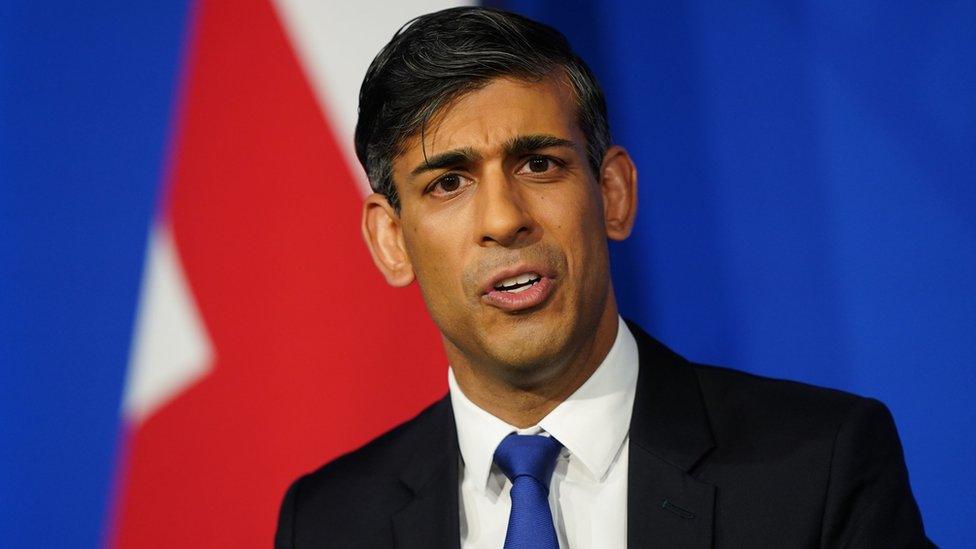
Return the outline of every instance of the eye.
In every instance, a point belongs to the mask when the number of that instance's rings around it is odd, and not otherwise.
[[[544,174],[559,166],[559,165],[555,159],[545,156],[531,156],[520,168],[517,173],[520,174]]]
[[[427,192],[436,196],[451,196],[459,192],[471,183],[470,179],[455,173],[449,173],[434,181],[428,188]]]

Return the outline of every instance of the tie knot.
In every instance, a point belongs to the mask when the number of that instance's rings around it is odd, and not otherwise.
[[[529,476],[535,479],[544,487],[548,487],[562,445],[555,438],[538,435],[519,435],[513,432],[501,442],[495,452],[494,457],[495,462],[510,481],[514,483],[516,478],[523,476]]]

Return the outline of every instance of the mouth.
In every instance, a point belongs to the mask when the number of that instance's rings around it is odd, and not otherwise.
[[[510,272],[501,274],[494,279],[482,296],[482,300],[488,304],[508,312],[522,311],[536,306],[544,302],[551,293],[553,286],[551,277],[534,270],[519,269],[519,272]]]
[[[541,280],[542,276],[536,273],[527,273],[510,277],[492,286],[494,290],[512,293],[519,293],[526,290]]]

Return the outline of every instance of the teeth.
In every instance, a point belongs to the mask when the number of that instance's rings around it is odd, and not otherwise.
[[[499,282],[496,286],[510,286],[518,284],[524,284],[538,277],[538,275],[531,273],[525,273],[527,274],[518,275],[504,280]]]
[[[530,283],[525,285],[517,287],[513,289],[509,290],[504,290],[510,293],[519,293],[524,291],[531,287]]]
[[[541,277],[541,276],[535,273],[525,273],[501,281],[495,285],[495,288],[500,290],[509,291],[515,293],[522,291],[530,286],[532,282],[538,281]]]

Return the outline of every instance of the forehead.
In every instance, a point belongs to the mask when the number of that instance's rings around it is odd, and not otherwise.
[[[400,155],[394,159],[394,173],[405,170],[424,160],[424,154],[428,156],[452,149],[467,148],[476,150],[487,156],[502,150],[504,144],[516,136],[539,134],[550,135],[576,141],[581,140],[576,119],[577,107],[575,97],[569,85],[556,78],[547,78],[536,81],[527,81],[509,78],[496,78],[485,86],[463,95],[440,110],[426,125],[421,135],[413,135],[405,141]]]

